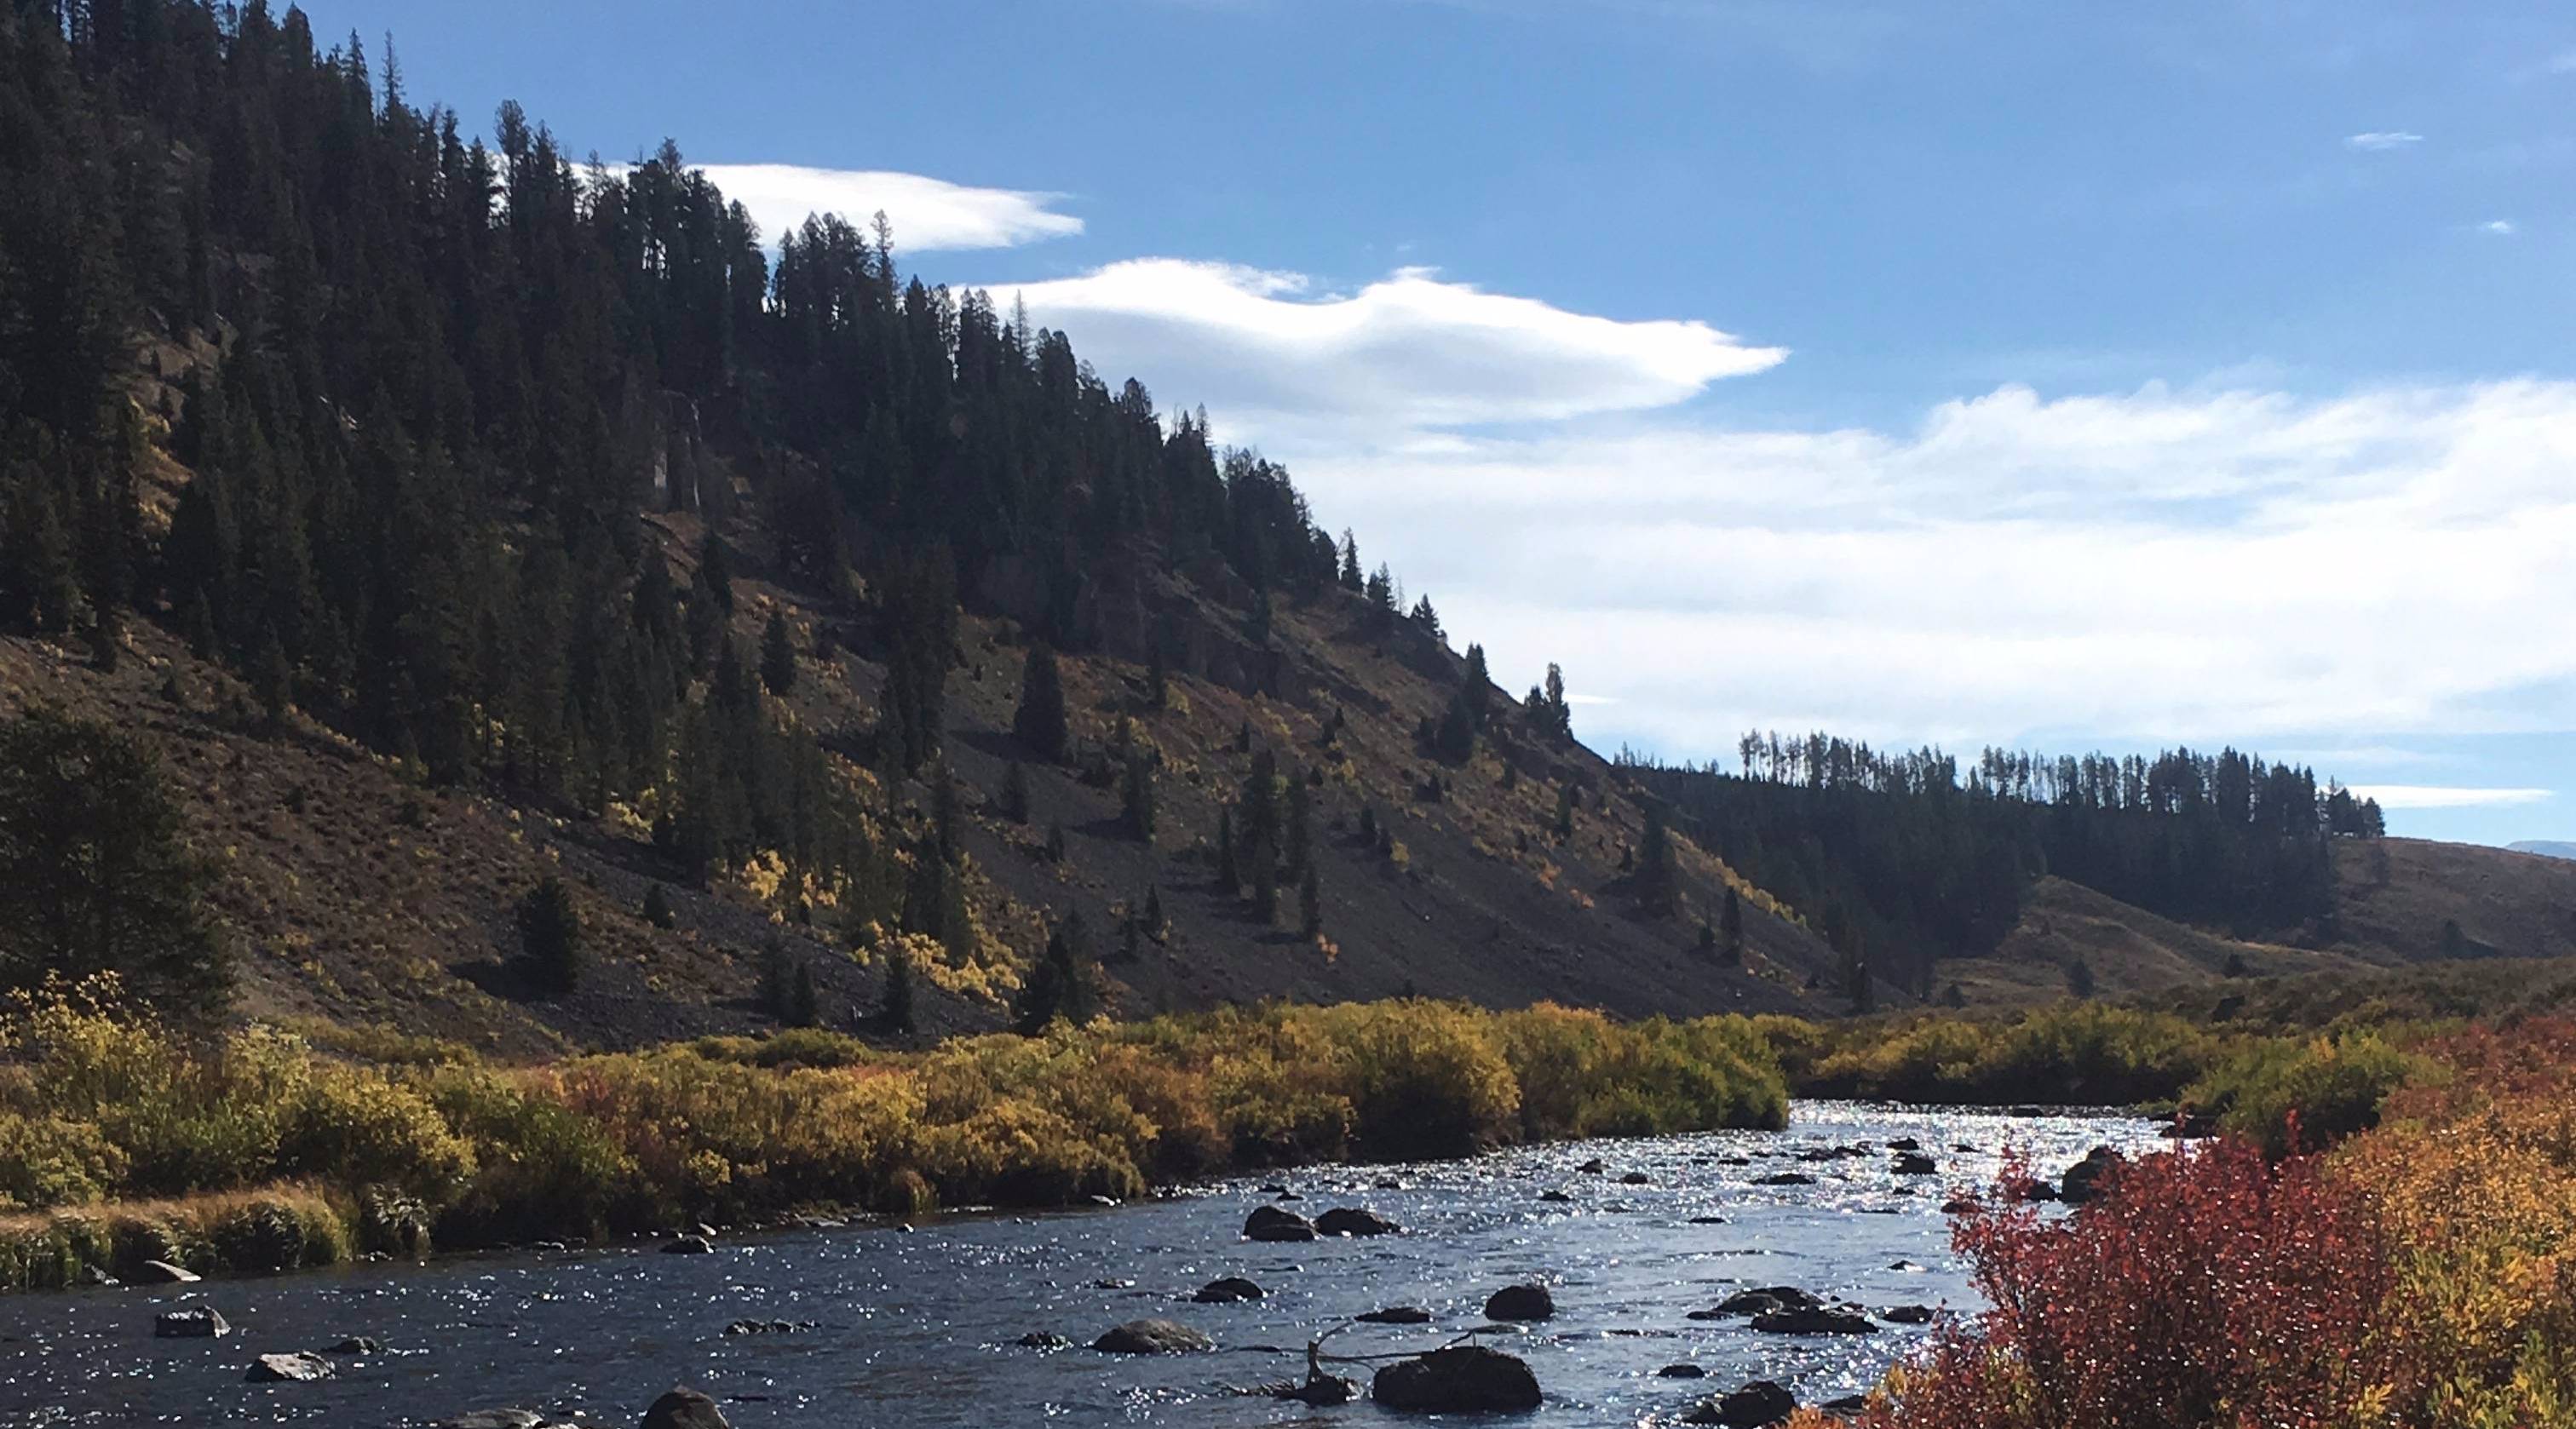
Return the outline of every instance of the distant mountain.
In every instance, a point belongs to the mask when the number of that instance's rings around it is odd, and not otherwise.
[[[2576,842],[2551,840],[2523,840],[2507,845],[2508,850],[2562,859],[2576,859]]]

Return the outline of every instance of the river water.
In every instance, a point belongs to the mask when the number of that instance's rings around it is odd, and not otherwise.
[[[1357,1325],[1332,1336],[1327,1351],[1360,1356],[1434,1347],[1477,1325],[1492,1289],[1533,1278],[1553,1287],[1555,1319],[1483,1339],[1527,1358],[1547,1395],[1534,1426],[1629,1426],[1676,1416],[1707,1394],[1770,1378],[1812,1403],[1864,1390],[1930,1328],[1883,1323],[1873,1336],[1789,1337],[1685,1317],[1744,1287],[1786,1284],[1878,1309],[1912,1303],[1972,1312],[1976,1297],[1949,1246],[1943,1199],[1992,1180],[2008,1146],[2051,1175],[2094,1145],[2156,1146],[2156,1126],[2116,1115],[2039,1116],[1800,1102],[1788,1129],[1529,1147],[1458,1162],[1323,1168],[1216,1183],[1184,1196],[1080,1213],[948,1217],[907,1230],[879,1227],[723,1237],[713,1255],[664,1255],[648,1244],[357,1267],[270,1279],[0,1297],[0,1425],[419,1426],[466,1411],[516,1405],[623,1426],[674,1382],[706,1390],[736,1426],[1385,1425],[1404,1420],[1365,1401],[1325,1411],[1231,1391],[1302,1374],[1305,1342],[1357,1312],[1407,1303],[1433,1312],[1427,1326]],[[1298,1244],[1249,1244],[1239,1228],[1283,1184],[1301,1214],[1362,1205],[1402,1224],[1402,1235]],[[1174,1318],[1215,1338],[1215,1354],[1115,1357],[1086,1348],[1108,1326],[1149,1315]],[[319,1349],[354,1335],[385,1345],[318,1383],[248,1384],[244,1371],[258,1353]],[[155,1312],[211,1304],[236,1328],[223,1340],[154,1340]],[[1206,1280],[1248,1276],[1269,1292],[1258,1302],[1202,1306],[1187,1299]],[[1911,1136],[1937,1160],[1937,1176],[1898,1177],[1883,1143]],[[792,1333],[726,1334],[741,1319],[813,1323]],[[1060,1333],[1075,1347],[1048,1351],[1016,1343],[1029,1332]],[[1860,1142],[1871,1154],[1824,1162],[1799,1157]],[[1657,1377],[1676,1361],[1704,1367],[1702,1381]],[[1755,1185],[1784,1170],[1814,1175],[1815,1185]]]

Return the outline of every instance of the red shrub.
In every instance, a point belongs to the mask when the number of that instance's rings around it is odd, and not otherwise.
[[[2311,1429],[2375,1421],[2399,1370],[2371,1326],[2392,1279],[2391,1262],[2364,1206],[2326,1177],[2313,1157],[2272,1164],[2253,1146],[2230,1140],[2138,1160],[2119,1173],[2114,1193],[2068,1217],[2005,1202],[1989,1202],[1958,1218],[1953,1235],[1994,1309],[1946,1332],[1926,1359],[1908,1368],[1864,1422],[1887,1429]],[[2027,1170],[2008,1165],[2007,1184]]]

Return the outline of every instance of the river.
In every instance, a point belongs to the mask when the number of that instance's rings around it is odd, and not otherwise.
[[[1786,1385],[1808,1404],[1862,1391],[1930,1328],[1884,1323],[1870,1336],[1785,1337],[1686,1316],[1743,1287],[1787,1284],[1877,1309],[1914,1304],[1973,1311],[1975,1294],[1949,1246],[1943,1199],[1992,1180],[2009,1145],[2051,1175],[2100,1142],[2131,1150],[2158,1144],[2155,1125],[2118,1115],[2010,1115],[1801,1101],[1788,1129],[1526,1147],[1453,1163],[1316,1168],[1215,1183],[1172,1198],[1058,1215],[957,1215],[920,1224],[721,1237],[713,1255],[666,1255],[650,1243],[356,1267],[255,1280],[0,1297],[0,1425],[420,1426],[466,1411],[516,1405],[623,1426],[674,1382],[706,1390],[736,1426],[1251,1425],[1404,1423],[1366,1400],[1325,1411],[1231,1391],[1301,1374],[1306,1341],[1357,1312],[1407,1303],[1433,1312],[1427,1326],[1360,1324],[1331,1337],[1329,1352],[1366,1356],[1433,1347],[1478,1324],[1491,1290],[1534,1278],[1552,1286],[1554,1319],[1483,1340],[1526,1358],[1547,1394],[1532,1426],[1637,1426],[1759,1377]],[[1401,1235],[1297,1244],[1249,1244],[1239,1228],[1268,1185],[1288,1186],[1300,1213],[1363,1205],[1403,1225]],[[1108,1326],[1143,1316],[1172,1317],[1215,1338],[1215,1354],[1123,1358],[1086,1348]],[[355,1335],[383,1343],[318,1383],[247,1384],[244,1370],[259,1353],[318,1349]],[[155,1313],[200,1303],[220,1310],[236,1331],[222,1340],[153,1339]],[[1268,1291],[1260,1301],[1202,1306],[1187,1298],[1204,1281],[1245,1275]],[[1911,1137],[1939,1163],[1936,1176],[1898,1177],[1884,1143]],[[744,1319],[812,1324],[786,1332],[727,1334]],[[1067,1336],[1075,1347],[1043,1351],[1017,1343],[1033,1331]],[[1871,1153],[1825,1162],[1800,1157],[1862,1142]],[[1657,1376],[1677,1361],[1705,1368],[1701,1381]],[[1763,1186],[1756,1179],[1793,1170],[1816,1184]]]

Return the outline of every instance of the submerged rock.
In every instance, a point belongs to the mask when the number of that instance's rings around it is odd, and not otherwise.
[[[1538,1199],[1543,1202],[1554,1203],[1570,1203],[1575,1199],[1571,1194],[1561,1189],[1551,1189],[1541,1193]]]
[[[714,1400],[701,1392],[683,1387],[674,1387],[654,1401],[647,1411],[642,1422],[642,1429],[731,1429]]]
[[[1360,1322],[1382,1324],[1420,1324],[1430,1322],[1433,1317],[1427,1309],[1413,1306],[1394,1306],[1375,1309],[1353,1317]]]
[[[790,1321],[782,1319],[739,1319],[728,1324],[723,1331],[728,1336],[795,1333],[818,1328],[817,1323],[812,1321]]]
[[[1092,1348],[1107,1353],[1142,1354],[1192,1353],[1214,1350],[1214,1342],[1206,1335],[1192,1328],[1167,1319],[1139,1319],[1115,1327],[1094,1340]]]
[[[1824,1302],[1812,1293],[1790,1286],[1771,1286],[1735,1292],[1710,1310],[1691,1313],[1690,1319],[1712,1319],[1822,1308]]]
[[[560,1421],[533,1410],[512,1407],[474,1411],[435,1422],[431,1429],[577,1429],[570,1421]]]
[[[219,1312],[209,1307],[195,1307],[161,1313],[154,1318],[154,1334],[156,1338],[219,1338],[232,1333],[231,1326]]]
[[[1051,1332],[1031,1332],[1019,1338],[1015,1343],[1020,1347],[1044,1350],[1068,1349],[1072,1343],[1067,1337]]]
[[[245,1377],[249,1382],[307,1382],[329,1378],[337,1372],[332,1362],[318,1355],[307,1352],[262,1354],[253,1363]]]
[[[1695,1363],[1681,1362],[1665,1365],[1657,1371],[1658,1377],[1696,1379],[1705,1377],[1706,1371]]]
[[[1899,1324],[1921,1324],[1930,1322],[1935,1315],[1931,1308],[1918,1304],[1889,1307],[1881,1311],[1879,1317],[1886,1322]]]
[[[1316,1227],[1302,1216],[1272,1205],[1257,1206],[1248,1216],[1242,1234],[1250,1240],[1261,1242],[1287,1242],[1310,1241],[1316,1238]]]
[[[1905,1152],[1898,1155],[1894,1164],[1894,1173],[1901,1176],[1925,1176],[1937,1174],[1937,1164],[1930,1156],[1915,1152]]]
[[[1262,1286],[1247,1278],[1236,1276],[1228,1276],[1212,1280],[1198,1289],[1191,1298],[1196,1303],[1223,1304],[1262,1299],[1266,1295]]]
[[[371,1337],[355,1336],[345,1338],[326,1348],[325,1353],[346,1356],[363,1356],[382,1353],[382,1344]]]
[[[1374,1401],[1393,1410],[1434,1414],[1517,1411],[1538,1408],[1542,1398],[1539,1385],[1525,1360],[1479,1345],[1455,1345],[1389,1365],[1375,1374],[1371,1391]]]
[[[1367,1237],[1396,1233],[1401,1227],[1374,1212],[1363,1208],[1337,1207],[1326,1211],[1313,1222],[1313,1230],[1322,1235]]]
[[[1499,1321],[1531,1321],[1551,1319],[1555,1312],[1552,1295],[1546,1286],[1531,1282],[1503,1287],[1492,1294],[1484,1305],[1484,1313],[1488,1319]]]
[[[1817,1184],[1816,1178],[1807,1174],[1795,1172],[1778,1172],[1754,1178],[1752,1184],[1760,1186],[1804,1186]]]

